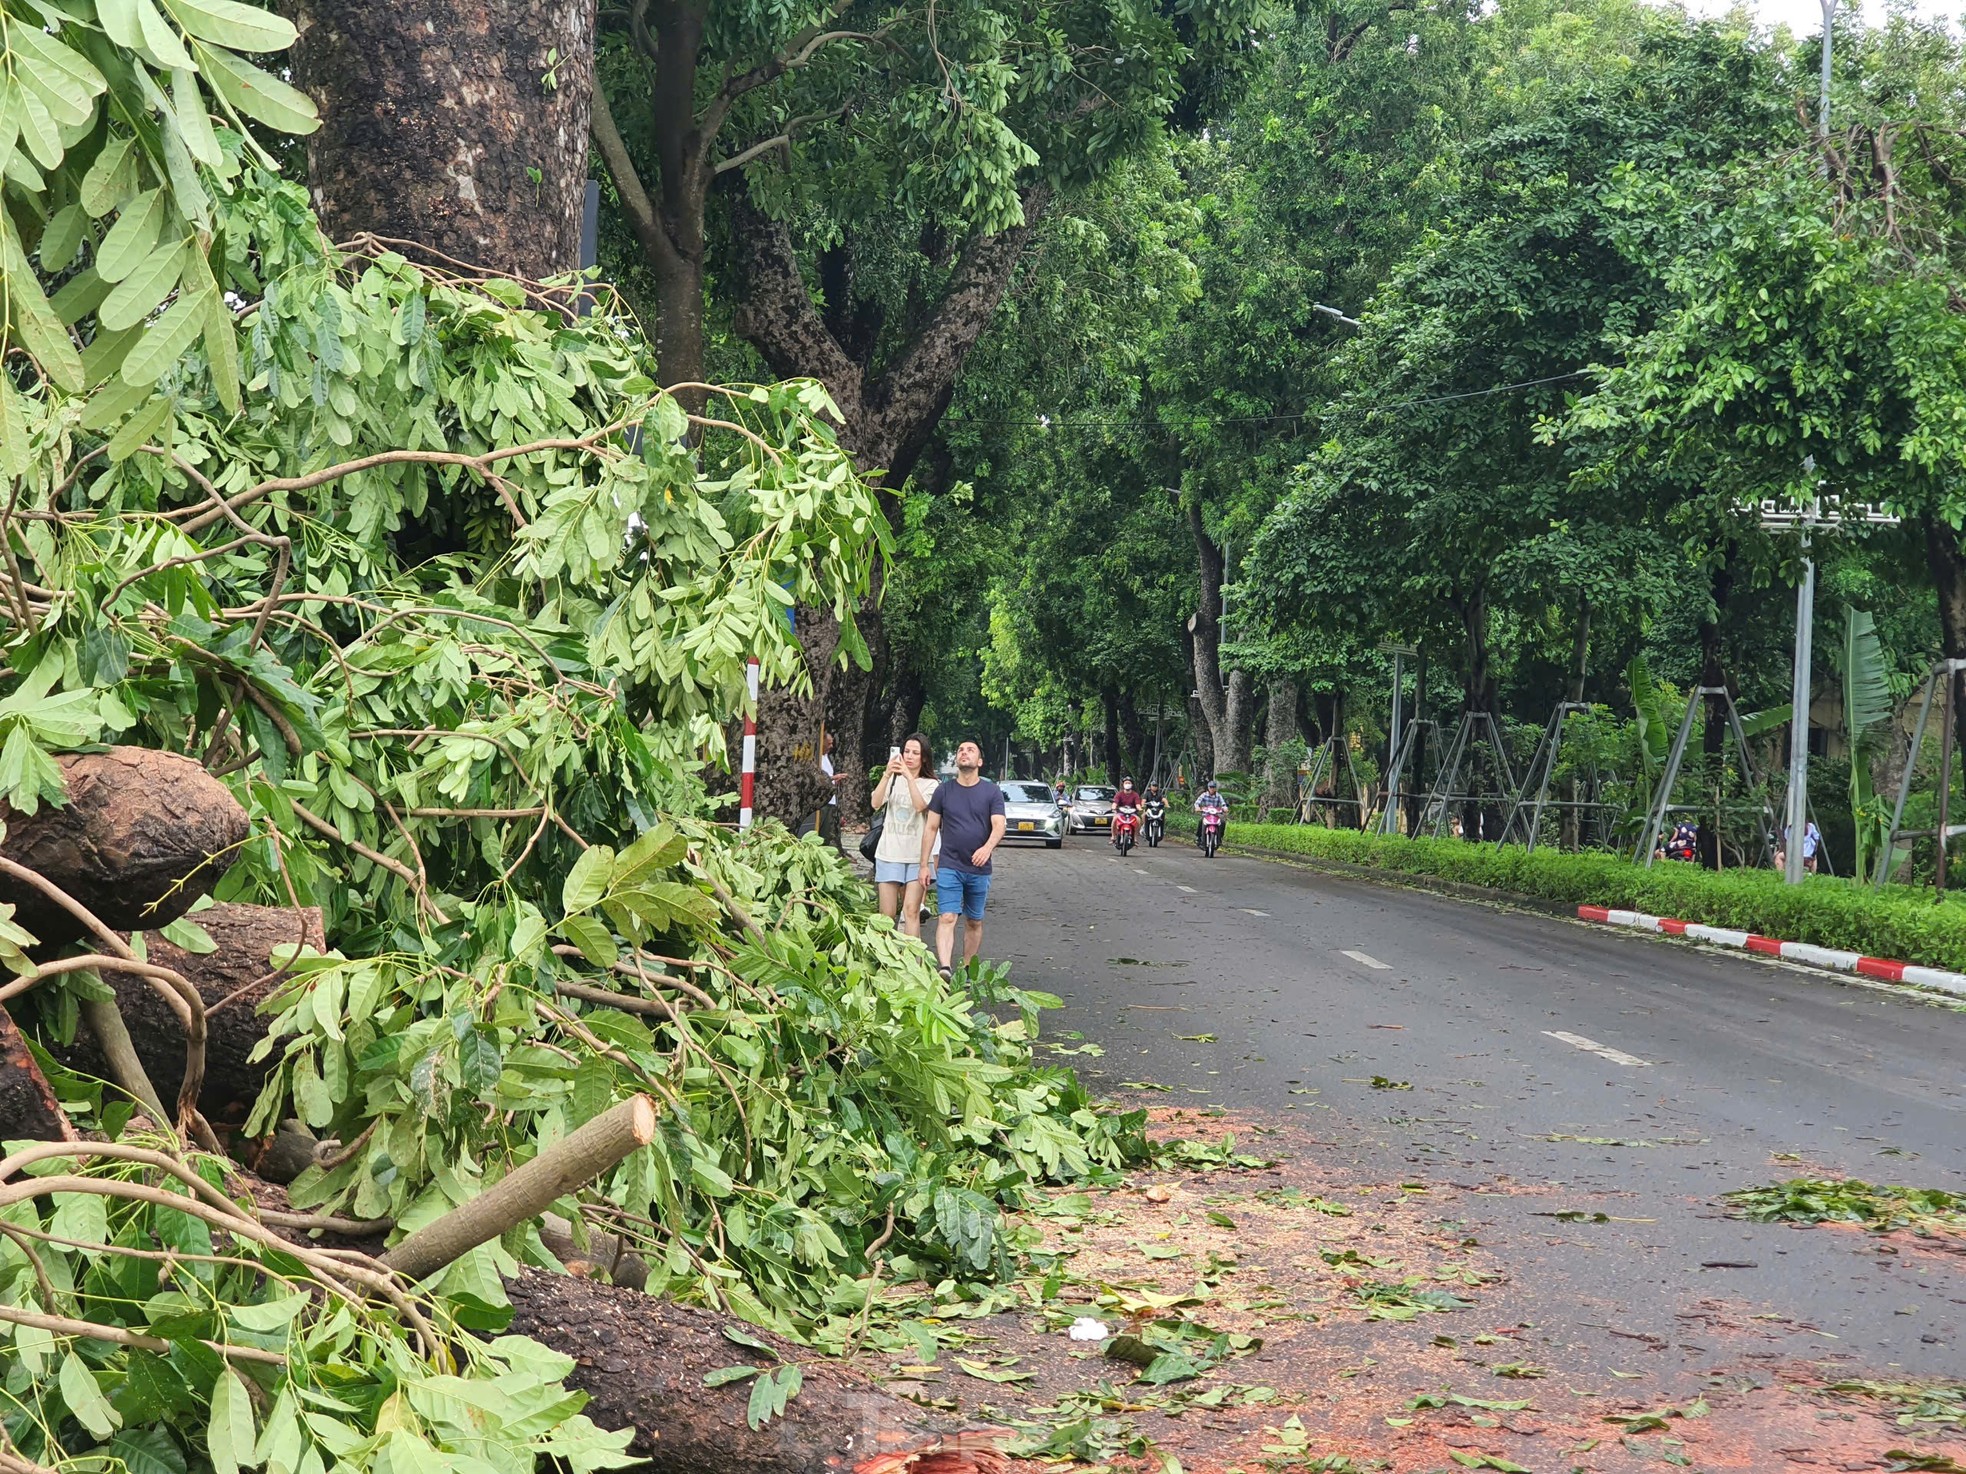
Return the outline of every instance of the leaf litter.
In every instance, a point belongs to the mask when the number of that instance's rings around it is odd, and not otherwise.
[[[1750,1472],[1781,1466],[1799,1425],[1836,1413],[1836,1447],[1886,1468],[1886,1449],[1921,1458],[1952,1456],[1965,1389],[1950,1385],[1835,1380],[1811,1364],[1756,1365],[1732,1383],[1690,1373],[1676,1398],[1671,1375],[1566,1366],[1550,1353],[1565,1343],[1539,1329],[1507,1262],[1453,1214],[1483,1211],[1472,1187],[1381,1179],[1332,1167],[1303,1129],[1198,1107],[1149,1110],[1156,1166],[1118,1187],[1048,1193],[1009,1228],[1026,1272],[998,1286],[890,1287],[871,1316],[856,1361],[895,1393],[1015,1430],[1007,1451],[1024,1471],[1086,1465],[1134,1474],[1257,1474],[1262,1471],[1626,1470],[1679,1466]],[[1104,1341],[1073,1342],[1069,1328],[1091,1318],[1113,1331]],[[1485,1396],[1476,1378],[1493,1378],[1497,1394],[1535,1382],[1539,1396]],[[1241,1151],[1236,1142],[1260,1134],[1277,1159]],[[1524,1357],[1534,1343],[1550,1366]]]

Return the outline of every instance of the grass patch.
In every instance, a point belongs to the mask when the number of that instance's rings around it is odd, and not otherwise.
[[[1607,852],[1573,853],[1443,839],[1390,837],[1305,825],[1240,824],[1230,827],[1230,849],[1268,849],[1401,875],[1475,885],[1569,906],[1598,904],[1966,972],[1966,903],[1935,901],[1930,891],[1896,885],[1877,889],[1822,875],[1790,887],[1776,872],[1757,870],[1709,871],[1686,863],[1661,862],[1647,868]]]
[[[1799,1178],[1725,1194],[1724,1199],[1740,1217],[1759,1222],[1785,1221],[1807,1224],[1831,1222],[1856,1223],[1875,1233],[1906,1229],[1923,1236],[1966,1235],[1966,1195],[1933,1188],[1873,1185],[1857,1180]]]

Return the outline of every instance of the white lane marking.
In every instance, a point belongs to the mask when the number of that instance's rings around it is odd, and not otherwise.
[[[1151,873],[1143,868],[1137,867],[1133,867],[1136,874],[1147,875]]]
[[[1246,914],[1258,917],[1268,917],[1269,913],[1261,910],[1250,908],[1242,908]]]
[[[1195,888],[1182,884],[1177,884],[1177,889],[1190,894],[1197,894]]]
[[[1634,1067],[1648,1067],[1653,1063],[1623,1051],[1604,1045],[1586,1037],[1563,1031],[1543,1031],[1547,1036],[1594,1054],[1616,1064]]]
[[[1391,966],[1361,951],[1345,949],[1341,954],[1371,969],[1378,970],[1392,970]]]

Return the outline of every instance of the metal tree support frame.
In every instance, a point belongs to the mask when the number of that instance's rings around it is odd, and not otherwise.
[[[1587,703],[1564,701],[1557,706],[1544,730],[1507,815],[1498,844],[1506,843],[1515,832],[1526,809],[1528,817],[1523,825],[1526,850],[1533,851],[1536,846],[1545,809],[1550,806],[1549,790],[1560,755],[1563,736],[1569,716],[1574,713],[1588,713],[1591,708]],[[1570,801],[1557,800],[1555,806],[1559,808],[1571,807]],[[1533,784],[1535,791],[1534,799],[1525,799]]]
[[[1966,659],[1946,659],[1934,665],[1923,687],[1919,713],[1874,884],[1881,887],[1896,863],[1899,842],[1926,837],[1935,838],[1937,847],[1936,891],[1943,896],[1946,879],[1946,851],[1950,839],[1966,832],[1966,826],[1949,823],[1952,770],[1954,702],[1959,674],[1966,669]],[[1928,728],[1933,697],[1942,681],[1945,687],[1940,711],[1941,745],[1938,780],[1936,828],[1906,831],[1900,827],[1925,733]]]
[[[1310,756],[1298,812],[1300,823],[1309,823],[1312,807],[1319,805],[1339,806],[1356,809],[1362,822],[1365,811],[1364,790],[1353,761],[1349,744],[1342,733],[1335,733],[1319,744]],[[1335,796],[1337,765],[1334,749],[1342,755],[1345,771],[1349,774],[1352,785],[1352,796],[1346,799]],[[1318,785],[1328,776],[1333,780],[1334,796],[1327,798],[1317,795]]]
[[[1708,698],[1717,698],[1724,702],[1730,730],[1736,742],[1742,779],[1751,791],[1754,786],[1754,772],[1745,733],[1736,704],[1726,686],[1701,686],[1695,688],[1689,699],[1654,800],[1635,860],[1650,868],[1663,831],[1665,816],[1672,811],[1699,812],[1698,805],[1674,805],[1671,800],[1696,716]],[[1764,856],[1769,847],[1775,823],[1773,811],[1764,797],[1762,805],[1764,820],[1761,851]]]
[[[1394,752],[1386,777],[1386,807],[1379,828],[1382,835],[1398,834],[1398,815],[1403,794],[1402,779],[1424,732],[1433,731],[1438,737],[1438,724],[1430,718],[1413,718],[1403,725],[1400,740]]]
[[[1518,789],[1506,747],[1493,716],[1485,711],[1464,711],[1448,753],[1421,813],[1421,827],[1431,826],[1436,838],[1443,837],[1452,808],[1458,804],[1487,801],[1510,805],[1515,801]],[[1500,791],[1494,793],[1456,792],[1455,787],[1473,744],[1486,740],[1495,757],[1501,781]],[[1486,738],[1477,735],[1477,727],[1486,727]]]

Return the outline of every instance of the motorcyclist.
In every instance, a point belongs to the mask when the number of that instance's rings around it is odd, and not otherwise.
[[[1113,800],[1113,809],[1116,820],[1120,813],[1130,811],[1137,823],[1139,819],[1142,796],[1133,786],[1133,780],[1129,777],[1124,777],[1120,787]]]
[[[1218,811],[1223,814],[1217,839],[1226,840],[1226,820],[1229,803],[1220,793],[1217,782],[1211,778],[1194,805],[1194,811],[1199,817],[1209,810]],[[1196,835],[1197,848],[1203,844],[1203,820],[1198,817]]]
[[[1166,807],[1166,799],[1159,784],[1151,780],[1143,793],[1145,821],[1151,823],[1158,819],[1164,824],[1164,818]]]

